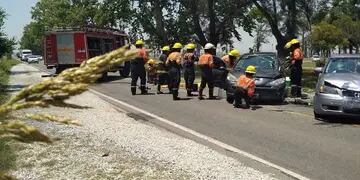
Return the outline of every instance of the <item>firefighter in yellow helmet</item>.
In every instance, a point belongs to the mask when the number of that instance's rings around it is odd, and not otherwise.
[[[147,53],[145,47],[144,49],[144,44],[143,40],[137,40],[135,43],[135,45],[138,51],[138,57],[131,61],[131,91],[132,95],[136,95],[137,80],[140,78],[140,86],[141,94],[145,94],[147,93],[146,82],[146,75],[145,64],[147,63],[148,59]]]
[[[291,96],[294,97],[301,97],[302,79],[302,68],[303,58],[303,53],[300,47],[300,41],[296,39],[292,39],[292,40],[288,42],[285,46],[285,49],[289,49],[290,53],[291,51],[290,60],[290,64],[291,73],[290,77],[291,83]]]
[[[242,99],[244,99],[246,104],[245,108],[247,109],[250,108],[250,101],[254,94],[255,88],[255,83],[254,76],[256,72],[256,67],[251,65],[247,67],[245,71],[245,75],[241,75],[238,80],[236,85],[235,98],[234,107],[236,108],[240,108],[242,104]]]
[[[168,85],[169,78],[168,73],[168,68],[166,67],[166,63],[168,56],[170,52],[170,46],[165,46],[161,48],[162,53],[159,58],[160,62],[160,63],[158,66],[158,74],[157,72],[158,78],[157,76],[158,81],[157,90],[157,94],[163,94],[163,92],[161,90],[161,85]],[[171,89],[170,92],[171,94]]]
[[[196,47],[196,45],[192,43],[188,43],[186,47],[186,52],[184,56],[183,57],[182,62],[184,74],[184,78],[187,91],[187,96],[192,96],[193,86],[195,78],[195,62],[198,61],[198,57],[195,56],[194,51]]]
[[[181,52],[180,54],[182,47],[183,47],[181,43],[175,43],[172,48],[172,52],[168,57],[166,63],[169,69],[169,86],[173,95],[173,100],[179,100],[178,93],[180,83],[181,73]]]
[[[236,58],[240,57],[240,52],[238,50],[234,49],[232,50],[226,55],[222,57],[222,59],[225,63],[228,69],[230,68],[231,70],[235,64],[235,62]]]

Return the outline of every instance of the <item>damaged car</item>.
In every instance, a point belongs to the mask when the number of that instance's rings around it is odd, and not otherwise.
[[[318,68],[314,70],[320,73],[316,88],[316,93],[314,99],[314,112],[315,118],[324,118],[338,116],[355,117],[360,119],[360,55],[338,55],[330,57],[328,61],[324,68]]]

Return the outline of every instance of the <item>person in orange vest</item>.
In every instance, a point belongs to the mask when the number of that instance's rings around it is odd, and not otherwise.
[[[159,66],[159,72],[161,73],[157,73],[158,75],[158,77],[157,94],[163,94],[163,92],[161,90],[161,85],[166,84],[168,85],[168,79],[169,79],[168,75],[168,71],[166,66],[165,66],[167,59],[168,56],[170,52],[170,48],[169,46],[165,46],[161,48],[162,52],[162,53],[159,58],[160,62],[161,62]],[[170,92],[171,94],[171,89]]]
[[[178,93],[180,83],[181,73],[181,54],[182,44],[180,43],[175,43],[172,48],[174,50],[173,51],[168,57],[166,63],[169,69],[169,83],[173,96],[173,100],[179,100]]]
[[[291,87],[291,96],[294,97],[301,97],[302,82],[302,69],[303,57],[304,59],[303,53],[300,47],[300,43],[299,40],[295,39],[290,40],[285,46],[285,48],[290,50],[291,53],[290,58],[290,64],[291,73],[290,77]]]
[[[184,55],[182,61],[184,74],[185,84],[187,91],[187,96],[192,96],[193,86],[195,78],[195,62],[199,60],[198,59],[194,54],[194,50],[196,47],[196,45],[192,43],[189,43],[186,47],[186,51],[187,51]]]
[[[222,57],[222,59],[225,63],[228,69],[232,69],[234,67],[236,58],[240,57],[240,52],[238,50],[234,49],[232,50],[226,55]]]
[[[244,99],[246,103],[246,104],[245,108],[248,109],[250,108],[250,101],[254,94],[255,90],[255,80],[253,79],[256,72],[256,67],[251,65],[246,68],[245,75],[241,75],[238,80],[236,86],[237,86],[234,97],[235,100],[234,105],[235,108],[240,108],[242,104],[242,99]]]
[[[137,40],[135,44],[136,47],[138,51],[138,57],[131,61],[131,91],[132,95],[136,95],[136,92],[137,82],[140,77],[140,86],[141,94],[145,94],[147,93],[146,82],[146,75],[145,64],[147,63],[148,59],[147,53],[145,48],[142,46],[144,46],[144,42],[141,40]]]
[[[215,53],[216,48],[215,47],[213,44],[209,43],[207,43],[204,48],[205,54],[204,54],[200,56],[198,64],[201,70],[201,82],[199,90],[199,97],[198,95],[199,100],[203,100],[203,91],[206,86],[207,85],[209,89],[209,99],[215,99],[214,95],[213,97],[214,83],[212,69],[214,65],[213,62],[214,61],[213,56]]]

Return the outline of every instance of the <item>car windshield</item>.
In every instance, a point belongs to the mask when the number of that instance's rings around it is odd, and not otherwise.
[[[329,63],[326,69],[325,73],[359,73],[360,75],[360,58],[334,58],[330,59]]]
[[[250,65],[252,65],[256,67],[257,69],[257,71],[273,71],[277,69],[278,65],[275,59],[275,56],[273,55],[244,55],[239,61],[236,66],[235,69],[236,70],[243,70]]]

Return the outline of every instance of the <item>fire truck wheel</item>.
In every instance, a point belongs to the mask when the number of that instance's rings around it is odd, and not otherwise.
[[[130,74],[130,62],[125,62],[125,65],[123,69],[119,70],[120,75],[123,77],[128,77]]]
[[[66,69],[62,67],[57,67],[55,73],[55,74],[59,74]]]

